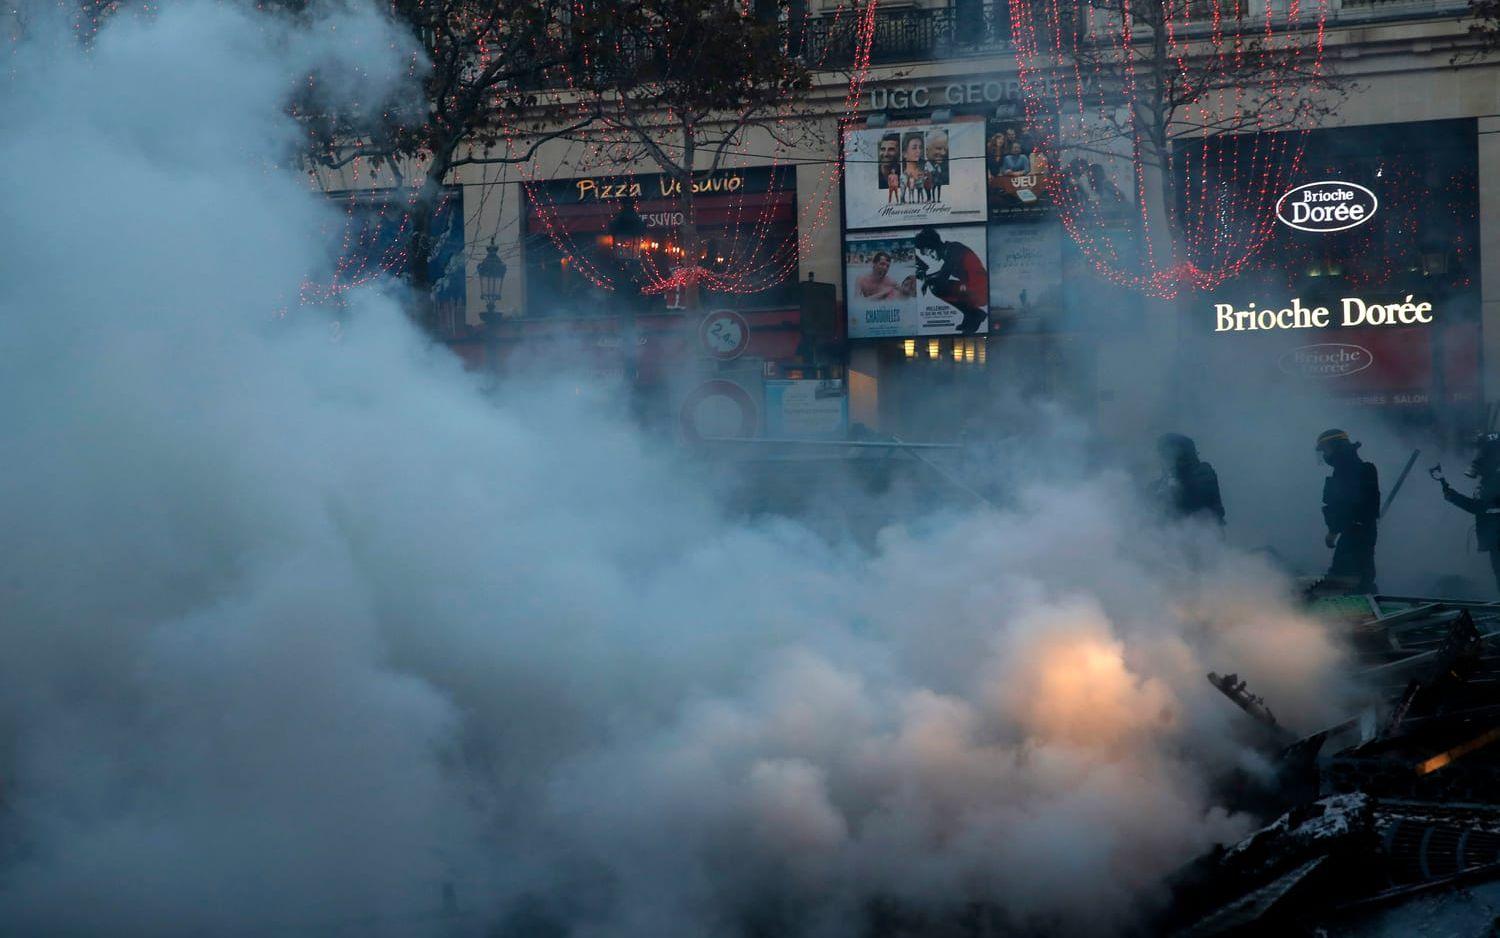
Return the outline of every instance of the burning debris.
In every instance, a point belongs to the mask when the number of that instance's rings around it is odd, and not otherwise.
[[[1367,934],[1380,932],[1390,915],[1443,915],[1443,934],[1468,934],[1451,918],[1452,906],[1483,904],[1469,888],[1500,879],[1500,744],[1500,604],[1360,595],[1315,601],[1314,610],[1346,622],[1370,697],[1366,708],[1342,722],[1301,737],[1277,721],[1269,704],[1235,675],[1208,674],[1208,681],[1255,721],[1263,749],[1278,767],[1278,798],[1290,809],[1236,845],[1219,848],[1179,871],[1172,881],[1173,900],[1161,930],[1183,936],[1250,934],[1280,927],[1307,934]],[[1477,916],[1474,934],[1491,934],[1490,913]],[[1440,901],[1445,909],[1413,911],[1419,903]],[[1418,927],[1408,920],[1398,930]]]

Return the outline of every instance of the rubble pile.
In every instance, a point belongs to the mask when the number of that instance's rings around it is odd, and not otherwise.
[[[1242,841],[1199,858],[1173,877],[1173,902],[1159,930],[1181,936],[1263,934],[1275,929],[1294,935],[1500,934],[1500,634],[1500,604],[1383,596],[1317,599],[1316,610],[1347,624],[1370,703],[1341,723],[1302,737],[1276,721],[1273,701],[1264,700],[1234,674],[1208,674],[1209,681],[1248,716],[1278,768],[1280,817]]]

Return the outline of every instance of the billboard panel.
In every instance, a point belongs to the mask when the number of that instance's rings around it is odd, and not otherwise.
[[[992,119],[987,123],[985,151],[986,178],[990,218],[995,221],[1028,220],[1045,214],[1053,207],[1049,183],[1057,168],[1055,157],[1044,144],[1043,138],[1030,129],[1025,121]]]
[[[1056,199],[1065,205],[1072,216],[1098,222],[1125,221],[1138,212],[1136,178],[1132,139],[1126,128],[1130,126],[1128,113],[1086,110],[1065,115],[1060,119],[1057,139],[1058,153],[1053,193]]]
[[[1063,309],[1063,288],[1062,265],[1064,232],[1060,223],[1053,219],[1034,223],[991,226],[988,236],[990,307],[994,329],[1006,331],[1039,331],[1059,328]]]
[[[810,380],[771,379],[764,382],[766,426],[766,436],[775,439],[828,440],[846,438],[848,429],[848,395],[842,379]]]
[[[849,230],[983,221],[986,211],[983,123],[982,119],[937,123],[928,121],[894,122],[888,127],[855,129],[844,134],[844,198],[846,225]]]
[[[846,236],[845,251],[850,338],[864,338],[982,334],[989,331],[989,293],[986,230],[981,224],[961,227],[851,233]]]

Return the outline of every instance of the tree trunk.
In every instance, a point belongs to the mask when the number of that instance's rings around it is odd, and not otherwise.
[[[682,263],[690,270],[698,266],[698,231],[696,223],[694,186],[695,144],[693,129],[691,123],[683,122],[683,164],[684,176],[680,183],[682,190],[683,221],[680,226],[679,239],[682,252]],[[683,290],[683,305],[690,313],[698,310],[700,303],[699,286],[695,277],[691,277]]]
[[[432,229],[442,187],[442,180],[447,172],[446,164],[435,161],[424,176],[421,188],[407,206],[410,228],[406,243],[405,279],[411,292],[412,318],[435,338],[442,338],[452,331],[451,324],[437,322],[437,308],[434,295],[435,280],[431,266],[431,260],[435,252],[436,240]]]

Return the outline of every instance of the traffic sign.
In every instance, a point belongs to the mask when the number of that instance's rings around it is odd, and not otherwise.
[[[748,349],[750,337],[750,328],[743,316],[732,310],[716,310],[707,314],[700,324],[699,335],[700,348],[710,357],[720,361],[729,361],[737,358]]]
[[[709,379],[693,389],[684,399],[679,412],[679,426],[683,439],[695,443],[706,437],[752,438],[758,434],[760,419],[760,408],[753,395],[738,383],[724,379]]]

